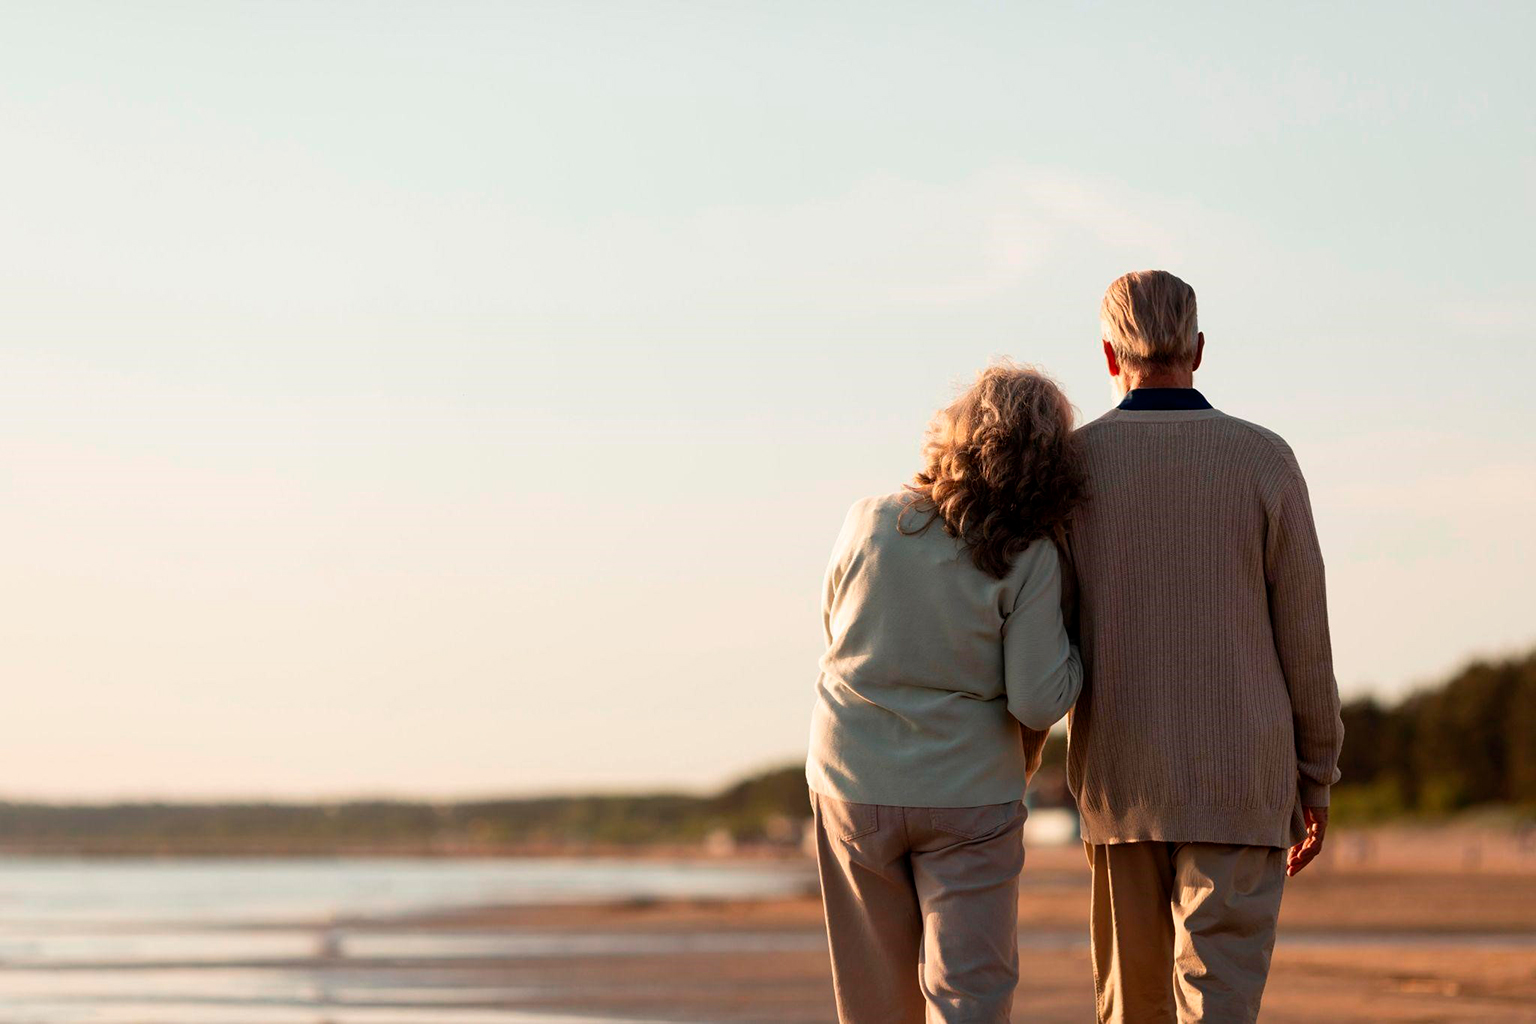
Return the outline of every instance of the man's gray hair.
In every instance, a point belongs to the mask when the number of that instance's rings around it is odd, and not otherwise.
[[[1100,314],[1103,336],[1111,345],[1119,362],[1132,368],[1143,370],[1155,367],[1181,367],[1193,362],[1197,351],[1198,322],[1195,291],[1187,283],[1166,271],[1149,270],[1129,273],[1115,280],[1104,294]]]

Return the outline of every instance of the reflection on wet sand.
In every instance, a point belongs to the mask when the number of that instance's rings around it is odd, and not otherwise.
[[[49,869],[82,875],[80,890],[50,914],[45,887],[27,887],[40,871],[0,873],[0,901],[28,912],[0,916],[0,1024],[515,1024],[592,1021],[813,1023],[832,1020],[824,935],[808,866],[803,862],[591,862],[284,863],[129,865],[74,863]],[[1431,863],[1422,839],[1392,841],[1404,859],[1359,858],[1346,835],[1330,859],[1289,886],[1265,1022],[1516,1021],[1536,1019],[1536,869],[1513,854],[1470,871],[1454,856]],[[1078,849],[1032,849],[1021,900],[1022,982],[1014,1020],[1068,1024],[1092,1017],[1085,929],[1086,875]],[[95,917],[79,891],[114,893]]]
[[[683,955],[710,947],[746,953],[787,943],[804,947],[804,936],[563,936],[487,931],[436,931],[400,923],[424,912],[467,912],[486,905],[652,903],[656,901],[773,898],[805,890],[808,870],[799,863],[748,864],[556,859],[508,861],[64,861],[20,859],[0,862],[0,902],[10,910],[0,924],[0,1023],[12,1024],[216,1024],[251,1021],[272,1024],[520,1024],[551,1019],[549,1011],[517,1009],[551,994],[508,967],[534,958],[638,954],[647,948]]]

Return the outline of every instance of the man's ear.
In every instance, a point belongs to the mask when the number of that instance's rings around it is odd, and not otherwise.
[[[1197,332],[1197,348],[1195,357],[1191,368],[1191,372],[1198,370],[1201,364],[1203,356],[1204,340],[1203,332]]]
[[[1102,344],[1109,374],[1112,377],[1118,377],[1121,372],[1120,366],[1112,345],[1107,339],[1103,339]]]

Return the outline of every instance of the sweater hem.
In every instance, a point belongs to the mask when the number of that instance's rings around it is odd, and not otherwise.
[[[818,765],[807,765],[806,778],[808,789],[822,796],[849,803],[885,806],[918,807],[980,807],[1023,800],[1027,788],[1021,776],[1017,785],[1001,785],[994,788],[976,785],[953,791],[925,792],[903,789],[886,789],[876,786],[850,784],[849,780],[839,780]]]
[[[1293,808],[1254,808],[1208,805],[1137,805],[1113,810],[1081,806],[1082,839],[1090,845],[1113,845],[1138,842],[1195,842],[1287,848],[1291,845]]]

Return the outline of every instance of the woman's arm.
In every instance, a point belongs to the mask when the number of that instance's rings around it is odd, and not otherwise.
[[[1079,652],[1069,640],[1064,623],[1061,604],[1062,577],[1058,549],[1050,539],[1041,539],[1033,543],[1019,558],[1029,561],[1012,613],[1004,620],[1002,631],[1005,682],[1009,712],[1029,729],[1047,730],[1069,710],[1081,691],[1083,673]]]

